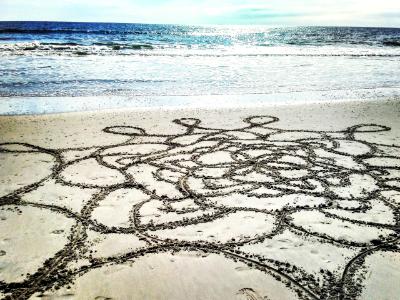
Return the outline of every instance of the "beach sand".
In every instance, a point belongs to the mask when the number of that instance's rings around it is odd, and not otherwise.
[[[114,110],[30,116],[0,116],[0,296],[9,299],[332,299],[396,299],[400,293],[399,207],[400,199],[400,101],[351,101],[294,105],[272,105],[248,108],[191,109],[156,109]]]

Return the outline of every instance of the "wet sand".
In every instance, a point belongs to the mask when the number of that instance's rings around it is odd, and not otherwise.
[[[272,105],[252,108],[115,110],[30,116],[0,116],[0,296],[6,299],[346,299],[394,299],[399,294],[400,266],[399,234],[400,172],[400,101],[355,101],[293,105]]]

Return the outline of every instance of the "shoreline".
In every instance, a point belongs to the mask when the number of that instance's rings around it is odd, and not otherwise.
[[[163,109],[171,110],[178,109],[209,109],[245,108],[286,105],[297,105],[350,102],[397,101],[400,97],[400,90],[397,88],[375,88],[377,89],[342,90],[320,91],[306,91],[262,94],[241,94],[173,96],[169,95],[151,96],[78,96],[74,97],[60,96],[41,97],[33,96],[8,96],[0,97],[0,116],[13,115],[31,115],[52,114],[87,111],[133,110],[137,109],[140,110]]]

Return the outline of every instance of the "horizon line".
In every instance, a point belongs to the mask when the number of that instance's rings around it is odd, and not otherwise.
[[[130,22],[125,22],[111,21],[113,22],[105,21],[79,21],[49,20],[0,20],[0,23],[11,22],[35,22],[40,23],[38,22],[57,23],[83,23],[83,24],[87,23],[110,24],[129,24],[136,25],[134,24],[141,25],[160,25],[183,26],[199,26],[203,27],[212,26],[252,26],[275,27],[336,27],[359,28],[381,28],[396,29],[400,29],[400,27],[394,26],[379,26],[373,25],[375,26],[367,25],[308,25],[302,24],[304,25],[299,25],[267,24],[215,24],[210,23],[204,24],[198,24],[192,23],[194,24],[184,23],[152,23]]]

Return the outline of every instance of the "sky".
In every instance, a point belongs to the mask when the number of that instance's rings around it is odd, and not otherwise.
[[[400,27],[400,0],[257,0],[0,0],[0,20],[72,21],[93,22],[160,23],[185,24],[209,24],[224,25],[235,24],[240,25],[257,24],[288,26],[305,25],[371,26],[386,27]]]

